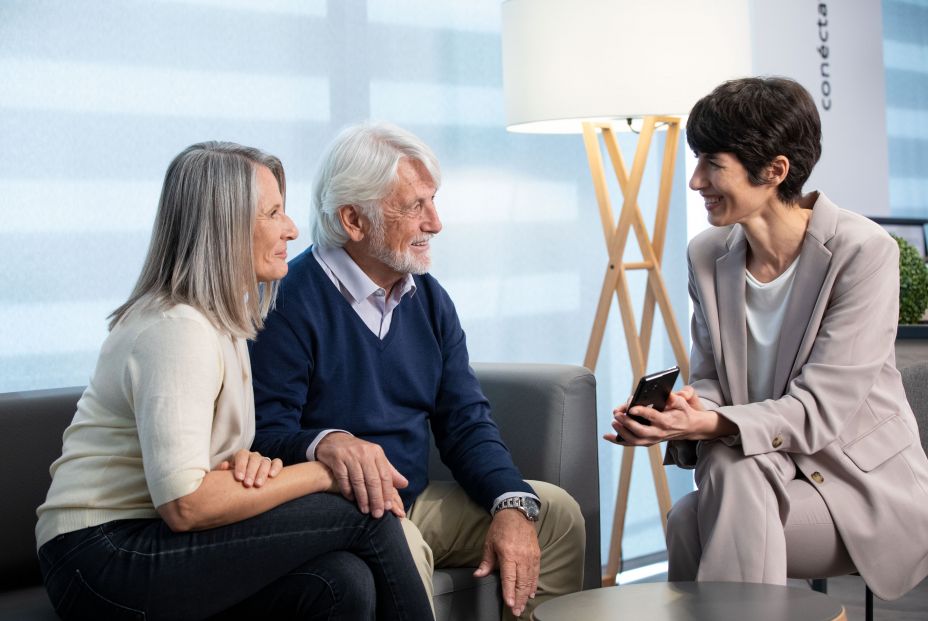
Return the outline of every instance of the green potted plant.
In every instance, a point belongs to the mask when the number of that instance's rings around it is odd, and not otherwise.
[[[918,250],[907,241],[894,235],[900,251],[900,301],[899,324],[917,324],[922,321],[928,308],[928,268]]]

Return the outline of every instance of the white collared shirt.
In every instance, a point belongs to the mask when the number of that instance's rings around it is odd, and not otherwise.
[[[388,334],[391,323],[393,311],[407,294],[411,296],[415,294],[416,287],[412,274],[407,274],[388,292],[374,282],[357,264],[343,248],[339,247],[334,248],[313,246],[313,256],[326,274],[370,330],[382,340]]]

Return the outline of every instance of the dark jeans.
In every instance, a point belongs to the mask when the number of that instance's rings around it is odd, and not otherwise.
[[[198,532],[173,533],[161,519],[119,520],[58,536],[40,547],[39,558],[47,592],[59,615],[65,619],[259,619],[401,619],[417,621],[432,618],[430,606],[398,520],[391,513],[378,520],[360,513],[354,504],[334,494],[318,493],[291,501],[261,515],[234,524]]]

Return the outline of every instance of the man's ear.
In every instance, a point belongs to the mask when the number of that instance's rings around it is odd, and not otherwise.
[[[766,182],[772,185],[777,186],[783,182],[786,178],[790,168],[789,159],[782,155],[777,155],[767,167],[766,172]]]
[[[340,223],[351,241],[358,242],[364,238],[364,231],[362,225],[362,216],[359,209],[353,205],[343,205],[338,208],[337,212]]]

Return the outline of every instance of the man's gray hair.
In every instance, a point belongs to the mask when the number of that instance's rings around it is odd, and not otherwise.
[[[253,255],[253,232],[258,200],[257,166],[267,166],[277,180],[283,198],[286,191],[285,172],[279,159],[257,149],[228,142],[204,142],[190,146],[175,157],[167,169],[148,251],[140,276],[128,300],[110,315],[110,329],[131,312],[148,308],[165,308],[180,304],[188,304],[204,314],[216,328],[241,338],[254,338],[276,297],[278,282],[258,284],[255,273]]]
[[[341,131],[324,153],[314,184],[312,200],[311,235],[315,244],[324,247],[341,247],[349,239],[339,219],[338,208],[345,205],[355,205],[376,227],[382,223],[380,201],[390,193],[396,180],[399,161],[406,157],[421,162],[432,177],[436,190],[440,185],[440,168],[436,155],[423,141],[408,131],[388,123],[372,122],[349,127]]]

